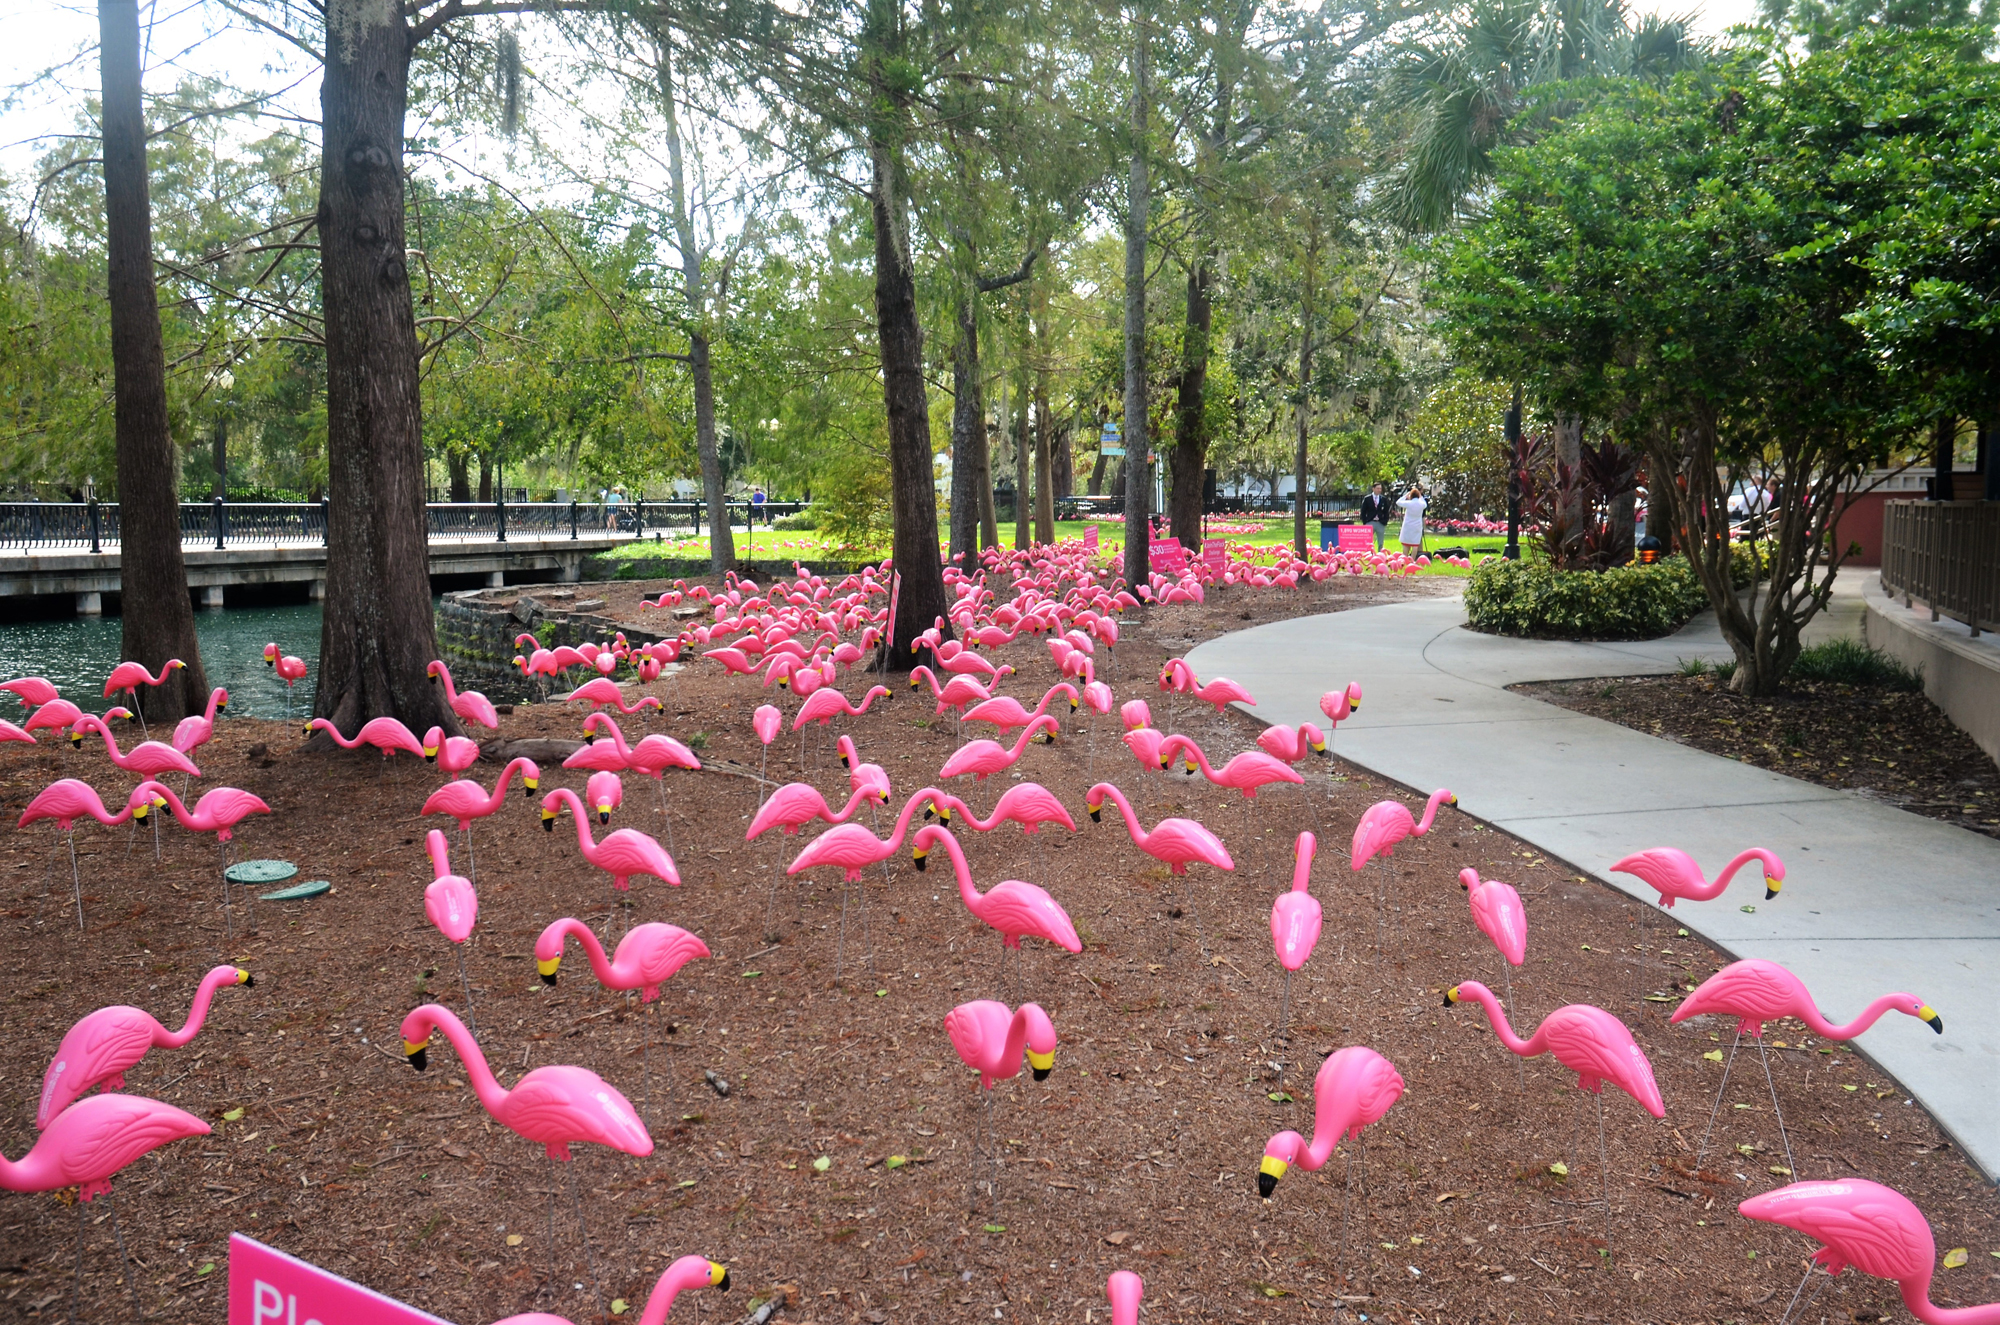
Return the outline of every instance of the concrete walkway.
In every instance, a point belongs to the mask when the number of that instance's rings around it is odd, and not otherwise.
[[[1228,675],[1258,698],[1251,714],[1264,722],[1323,722],[1318,695],[1353,680],[1363,684],[1365,706],[1338,730],[1335,754],[1417,790],[1450,785],[1465,810],[1643,901],[1657,896],[1636,879],[1607,871],[1613,860],[1657,845],[1683,848],[1710,876],[1739,851],[1754,844],[1776,851],[1787,864],[1788,882],[1778,899],[1765,902],[1753,864],[1716,902],[1679,904],[1674,920],[1736,957],[1773,959],[1799,974],[1833,1021],[1849,1019],[1878,994],[1907,989],[1934,1004],[1947,1024],[1943,1037],[1908,1017],[1888,1016],[1856,1043],[1925,1105],[1988,1177],[2000,1174],[2000,1114],[1990,1093],[2000,1078],[2000,1025],[1992,1015],[1994,975],[2000,972],[2000,842],[1858,796],[1784,777],[1509,692],[1519,682],[1668,672],[1681,658],[1730,656],[1708,615],[1666,640],[1595,645],[1516,640],[1468,632],[1459,598],[1405,602],[1273,623],[1221,637],[1193,649],[1188,660],[1203,679]],[[1816,634],[1856,633],[1861,607],[1857,575],[1842,585],[1836,613]]]

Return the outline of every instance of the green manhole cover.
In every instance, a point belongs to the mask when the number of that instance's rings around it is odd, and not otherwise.
[[[292,862],[266,859],[242,861],[228,867],[224,874],[230,882],[246,884],[264,884],[281,882],[296,876],[299,868]]]
[[[331,884],[323,879],[305,882],[260,895],[260,900],[271,901],[283,901],[303,899],[320,895],[330,891]]]

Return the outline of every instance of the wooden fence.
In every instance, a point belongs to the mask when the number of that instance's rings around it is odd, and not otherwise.
[[[2000,503],[1969,501],[1889,501],[1884,508],[1881,580],[1886,592],[1903,594],[1907,607],[1919,599],[1929,605],[1933,622],[1943,615],[1967,624],[1974,636],[2000,623]]]

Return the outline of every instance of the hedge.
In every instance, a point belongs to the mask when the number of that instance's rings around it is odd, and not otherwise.
[[[1651,565],[1630,565],[1601,572],[1554,570],[1544,561],[1488,559],[1474,569],[1464,594],[1470,627],[1484,632],[1519,636],[1572,639],[1646,639],[1669,635],[1710,604],[1699,582],[1685,559],[1673,557]]]

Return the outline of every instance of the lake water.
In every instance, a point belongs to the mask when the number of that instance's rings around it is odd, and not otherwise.
[[[302,657],[308,664],[308,676],[293,686],[292,717],[310,716],[317,677],[322,618],[320,603],[195,611],[195,621],[209,685],[226,687],[230,696],[229,715],[268,718],[287,717],[286,687],[263,661],[264,645],[275,641],[286,654]],[[121,700],[102,697],[103,680],[121,660],[122,623],[117,616],[9,621],[0,625],[0,681],[25,676],[45,676],[68,699],[88,712],[101,712]],[[18,722],[22,719],[10,696],[0,695],[0,715]]]

